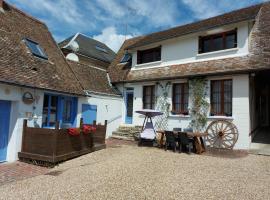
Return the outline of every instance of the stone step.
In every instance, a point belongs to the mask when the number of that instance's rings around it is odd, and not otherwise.
[[[133,136],[133,134],[129,132],[123,131],[113,131],[112,133],[113,135],[124,136]]]
[[[113,134],[111,137],[111,138],[123,140],[134,141],[135,141],[134,137],[130,137],[115,135]]]
[[[118,131],[120,131],[125,132],[123,131],[130,132],[137,132],[141,130],[141,126],[130,126],[120,125],[118,129]]]

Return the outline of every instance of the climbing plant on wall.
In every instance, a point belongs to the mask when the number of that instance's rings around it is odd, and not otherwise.
[[[191,118],[190,127],[196,132],[204,131],[207,122],[207,118],[209,106],[209,104],[206,98],[207,84],[207,80],[203,78],[194,78],[189,80],[190,96],[191,103],[189,111],[190,117]]]
[[[161,94],[157,96],[155,109],[160,111],[163,112],[163,115],[158,116],[154,118],[155,124],[155,128],[158,130],[166,130],[168,129],[168,125],[169,107],[170,105],[168,101],[168,94],[170,86],[170,82],[168,82],[165,84],[157,83],[159,89],[160,87],[161,91]]]

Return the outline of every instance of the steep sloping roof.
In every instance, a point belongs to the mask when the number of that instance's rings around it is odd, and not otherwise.
[[[170,79],[195,76],[221,74],[238,73],[259,70],[266,69],[270,69],[270,2],[232,12],[229,16],[240,19],[238,16],[246,15],[245,12],[249,13],[248,19],[256,19],[255,23],[250,34],[250,47],[248,56],[223,59],[218,59],[201,62],[199,61],[185,64],[171,65],[166,66],[140,70],[132,70],[126,65],[122,65],[120,61],[124,54],[125,50],[142,43],[139,41],[145,41],[146,36],[131,39],[124,42],[115,59],[109,67],[108,69],[112,83],[123,82],[146,81],[153,80]],[[224,16],[228,16],[227,14],[217,17],[213,17],[214,21],[223,24]],[[202,24],[206,23],[203,19]],[[207,21],[212,21],[212,18]],[[197,22],[197,27],[198,25],[200,22]],[[247,18],[240,18],[243,19],[247,19]]]
[[[4,12],[0,12],[0,82],[26,86],[55,91],[79,95],[83,94],[83,90],[80,84],[76,79],[71,69],[61,51],[57,45],[45,24],[31,17],[14,7],[4,2]],[[23,39],[28,38],[36,42],[44,49],[45,53],[48,57],[48,60],[41,59],[33,55]]]
[[[62,48],[66,49],[71,50],[69,43],[72,41],[76,41],[79,45],[79,51],[76,53],[93,58],[109,63],[114,59],[116,54],[106,45],[103,43],[93,39],[80,33],[79,33],[74,36],[67,39],[59,43],[59,46]],[[102,50],[99,49],[104,49],[104,51]]]
[[[87,91],[91,93],[96,93],[112,95],[118,95],[117,91],[112,88],[109,82],[109,81],[106,70],[101,69],[97,67],[93,64],[94,65],[87,65],[80,63],[72,61],[68,61],[74,72],[81,83],[85,91]]]
[[[150,34],[143,36],[140,40],[133,44],[127,47],[129,49],[149,44],[156,42],[189,34],[206,30],[217,27],[217,26],[221,26],[234,23],[251,19],[254,19],[260,9],[262,4],[258,4],[253,6],[234,11],[227,13],[214,17],[203,20],[188,24],[176,27],[166,30]]]

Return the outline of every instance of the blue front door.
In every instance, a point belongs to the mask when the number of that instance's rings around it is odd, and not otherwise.
[[[7,152],[7,148],[9,135],[9,126],[10,116],[11,102],[9,101],[4,101],[0,100],[0,162],[6,161]]]
[[[82,104],[82,113],[83,123],[86,124],[93,124],[93,121],[96,121],[97,117],[97,106],[95,105],[86,104]]]
[[[125,123],[128,124],[132,124],[133,114],[133,90],[129,89],[131,90],[127,90],[126,92],[126,96],[125,100],[126,102],[125,101],[126,107],[126,112]]]

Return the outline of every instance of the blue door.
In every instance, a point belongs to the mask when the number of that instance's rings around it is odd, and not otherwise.
[[[126,96],[125,100],[126,102],[125,101],[126,107],[126,112],[125,123],[128,124],[132,124],[133,114],[133,89],[128,90],[126,92]]]
[[[96,121],[97,115],[97,106],[95,105],[86,104],[82,104],[82,113],[83,123],[86,124],[93,124],[93,121]]]
[[[0,162],[6,161],[7,152],[7,148],[9,135],[9,126],[10,116],[11,102],[9,101],[4,101],[0,100]]]

